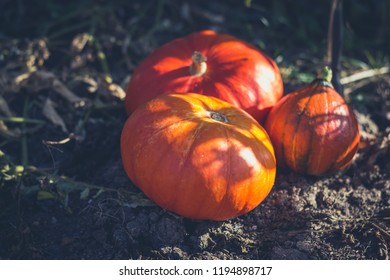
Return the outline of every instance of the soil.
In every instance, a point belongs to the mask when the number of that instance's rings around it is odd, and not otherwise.
[[[221,222],[187,219],[166,211],[153,203],[128,179],[122,167],[119,144],[121,129],[127,117],[123,105],[123,91],[136,65],[154,49],[173,38],[185,35],[191,31],[209,28],[234,35],[264,48],[273,57],[285,55],[280,64],[287,92],[302,86],[305,82],[294,76],[285,74],[292,68],[307,73],[307,69],[317,69],[322,63],[317,57],[324,52],[324,43],[317,50],[302,51],[302,46],[293,40],[286,42],[287,46],[278,48],[283,39],[266,30],[256,32],[252,29],[259,23],[254,18],[260,14],[266,18],[266,12],[255,5],[250,9],[241,4],[233,12],[224,1],[191,2],[179,1],[177,7],[166,3],[161,7],[152,5],[124,4],[106,9],[105,2],[101,1],[101,6],[96,6],[93,14],[98,15],[93,31],[77,30],[76,34],[63,32],[61,36],[49,29],[47,36],[30,38],[23,35],[23,30],[16,30],[23,38],[13,38],[3,34],[0,44],[0,95],[11,112],[1,107],[1,116],[38,120],[42,122],[2,122],[0,193],[0,259],[287,259],[291,260],[316,259],[389,259],[390,237],[390,153],[389,149],[390,133],[390,75],[381,75],[364,81],[357,86],[346,88],[346,99],[355,110],[361,128],[361,144],[352,164],[344,171],[324,177],[313,177],[278,169],[275,185],[267,198],[249,214]],[[345,59],[344,66],[348,75],[358,70]],[[156,13],[156,21],[152,23],[145,13]],[[59,29],[68,22],[59,20],[53,24]],[[91,13],[76,16],[91,18]],[[78,98],[67,95],[66,88]],[[327,17],[322,21],[326,31]],[[85,34],[94,34],[93,40]],[[17,169],[25,163],[24,170]]]

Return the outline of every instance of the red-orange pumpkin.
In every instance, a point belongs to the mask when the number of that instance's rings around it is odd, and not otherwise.
[[[141,104],[161,94],[176,92],[195,92],[216,97],[245,110],[259,121],[263,121],[270,108],[282,97],[283,91],[282,79],[276,63],[269,57],[252,45],[229,35],[219,34],[213,31],[208,30],[194,33],[170,42],[157,49],[144,60],[135,70],[128,85],[125,103],[128,114],[132,112]]]
[[[265,127],[272,141],[274,147],[278,165],[282,167],[289,167],[296,172],[314,175],[324,175],[344,169],[349,165],[358,149],[360,138],[358,123],[352,109],[347,105],[345,101],[334,89],[330,82],[322,79],[316,79],[312,83],[285,96],[273,107],[266,120]]]
[[[160,96],[140,106],[126,121],[121,137],[121,152],[124,169],[129,177],[149,198],[162,207],[185,217],[197,219],[224,220],[246,213],[256,207],[269,193],[274,183],[276,170],[274,151],[267,133],[251,116],[244,111],[228,103],[215,98],[193,93],[175,93]]]

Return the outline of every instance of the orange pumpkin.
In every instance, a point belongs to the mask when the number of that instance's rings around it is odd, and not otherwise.
[[[266,132],[250,115],[230,104],[215,98],[193,93],[182,94],[174,93],[160,96],[142,105],[129,117],[124,126],[121,137],[121,152],[124,169],[129,177],[149,198],[162,207],[185,217],[197,219],[224,220],[244,214],[256,207],[269,193],[274,183],[276,170],[276,165],[273,148]]]
[[[176,92],[195,92],[216,97],[245,110],[259,121],[263,121],[270,108],[283,96],[283,83],[278,67],[272,59],[252,45],[229,35],[219,34],[210,30],[197,32],[170,42],[157,49],[144,60],[135,70],[128,85],[125,103],[128,114],[132,112],[141,104],[161,94]]]
[[[358,123],[352,109],[347,105],[345,101],[334,89],[330,82],[322,79],[316,79],[312,83],[285,96],[273,107],[265,123],[265,127],[273,143],[278,165],[282,167],[289,167],[296,172],[314,175],[325,175],[346,168],[353,158],[358,149],[360,138]]]

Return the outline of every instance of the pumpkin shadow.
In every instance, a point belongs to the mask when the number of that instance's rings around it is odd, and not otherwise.
[[[347,115],[335,114],[320,114],[315,116],[313,120],[315,126],[328,126],[327,132],[325,136],[324,142],[332,141],[333,145],[329,145],[326,149],[326,154],[338,154],[344,158],[340,161],[336,161],[333,165],[329,166],[329,171],[333,170],[337,166],[342,167],[347,165],[352,159],[358,149],[359,143],[359,134],[356,134],[356,129],[351,126],[358,125],[351,122],[351,117]],[[353,144],[349,141],[343,141],[345,138],[350,139]],[[343,137],[339,136],[344,133]],[[340,141],[338,140],[340,137]]]

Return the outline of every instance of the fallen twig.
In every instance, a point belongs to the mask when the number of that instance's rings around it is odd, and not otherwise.
[[[362,80],[367,78],[371,78],[377,76],[386,74],[390,73],[390,67],[386,66],[378,69],[372,69],[359,72],[346,77],[340,79],[341,84],[345,85],[351,83]]]

